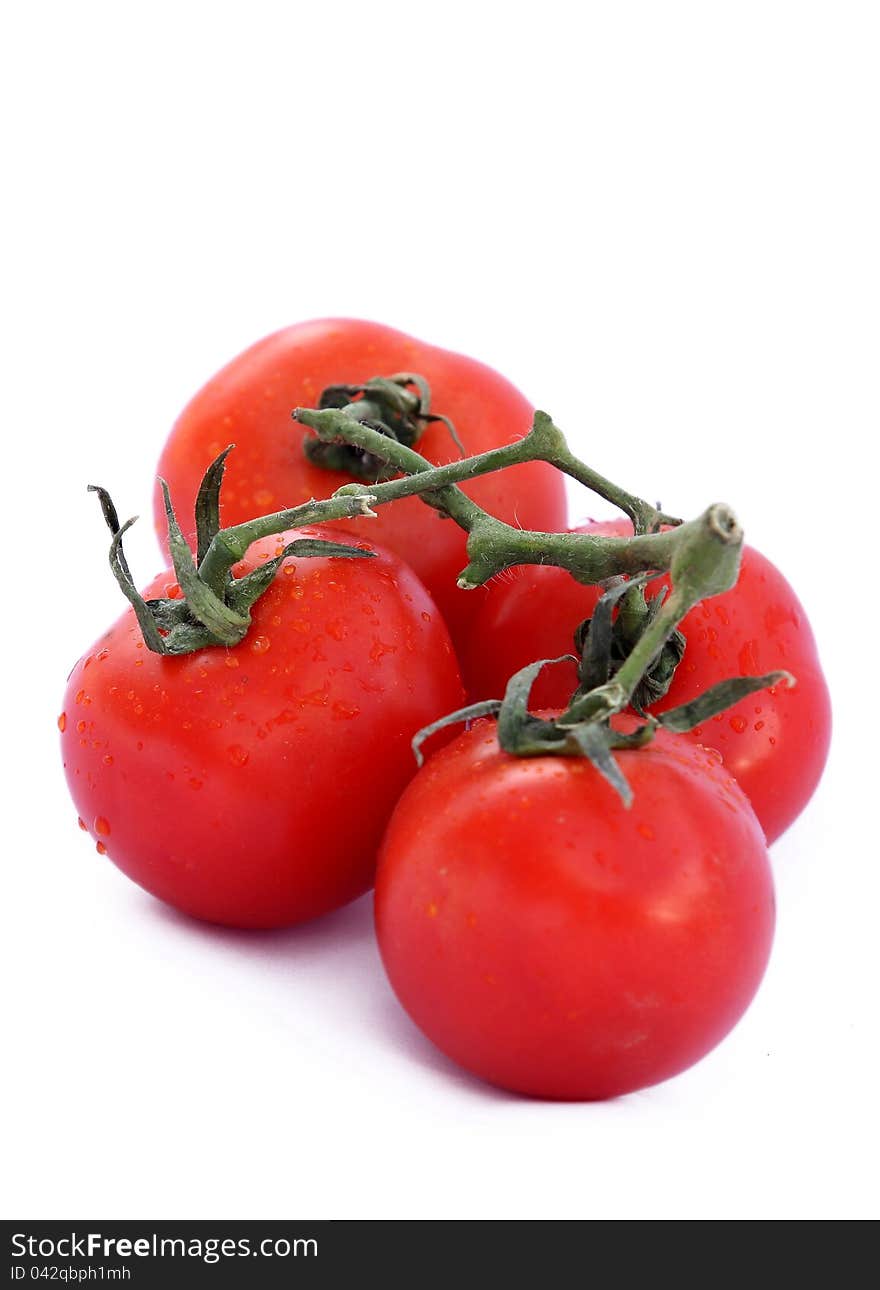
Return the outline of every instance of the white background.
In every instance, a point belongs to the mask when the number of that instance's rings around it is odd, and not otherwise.
[[[878,418],[878,11],[872,3],[465,3],[177,4],[30,3],[7,20],[2,39],[4,222],[3,412],[5,916],[4,1215],[36,1217],[863,1217],[876,1214],[877,924],[874,517]],[[556,417],[583,456],[608,475],[686,515],[721,497],[735,505],[750,537],[788,573],[815,624],[835,704],[836,738],[826,778],[806,813],[774,849],[780,919],[771,970],[738,1030],[699,1067],[663,1086],[605,1105],[543,1105],[497,1094],[456,1071],[407,1022],[385,984],[372,940],[369,899],[300,931],[246,936],[179,919],[127,882],[78,831],[61,775],[54,724],[68,667],[123,606],[106,566],[106,536],[86,482],[111,485],[124,513],[148,513],[152,474],[163,437],[182,404],[216,368],[262,334],[299,319],[337,313],[372,317],[492,362]],[[146,517],[128,550],[145,581],[160,559]]]

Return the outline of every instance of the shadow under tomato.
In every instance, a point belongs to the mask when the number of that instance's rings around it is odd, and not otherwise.
[[[294,927],[268,930],[234,928],[194,918],[150,897],[149,905],[155,917],[176,927],[183,932],[202,937],[213,942],[239,948],[250,958],[270,960],[303,952],[337,951],[355,944],[367,944],[372,938],[372,895],[368,894],[339,909]]]
[[[336,1025],[350,1029],[355,1025],[368,1042],[380,1043],[418,1068],[462,1090],[492,1101],[520,1100],[517,1095],[493,1087],[466,1072],[438,1050],[417,1028],[397,1001],[384,974],[375,939],[371,892],[341,909],[292,928],[273,930],[247,930],[230,928],[192,918],[149,896],[145,900],[152,916],[184,936],[202,941],[224,954],[232,952],[266,978],[271,990],[322,988],[322,982],[313,979],[320,974],[326,989],[328,958],[332,960],[333,1004]]]
[[[497,1102],[523,1101],[520,1095],[495,1087],[474,1076],[448,1058],[426,1038],[396,1000],[387,983],[383,978],[381,991],[376,991],[372,1016],[374,1033],[379,1033],[411,1063],[466,1092]]]

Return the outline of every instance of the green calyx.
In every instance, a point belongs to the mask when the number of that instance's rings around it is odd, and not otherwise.
[[[666,597],[665,588],[649,599],[643,592],[649,575],[644,574],[630,580],[618,579],[600,600],[592,618],[583,621],[575,631],[574,642],[579,661],[577,695],[584,695],[613,677],[625,663],[639,639],[658,614]],[[649,662],[634,689],[629,702],[639,714],[666,695],[685,650],[686,637],[676,628]]]
[[[521,757],[547,756],[586,757],[615,790],[627,808],[632,802],[632,791],[614,754],[617,750],[642,748],[649,744],[660,727],[683,734],[754,692],[780,683],[795,684],[789,673],[780,671],[764,675],[728,679],[709,689],[696,699],[656,716],[644,716],[644,722],[628,733],[615,729],[607,712],[600,709],[593,715],[573,718],[569,710],[552,719],[543,718],[530,712],[528,705],[532,687],[542,669],[564,661],[573,661],[573,655],[564,655],[559,658],[540,660],[526,666],[511,677],[502,700],[487,700],[458,710],[420,730],[411,743],[418,765],[423,763],[422,747],[431,736],[452,725],[494,716],[497,720],[497,736],[500,747],[510,755]]]
[[[297,409],[294,415],[301,423],[314,427],[309,414],[331,410],[340,411],[353,422],[366,426],[395,442],[410,448],[416,444],[430,422],[443,421],[463,456],[464,450],[452,423],[447,417],[430,412],[430,387],[424,377],[413,373],[398,373],[389,377],[376,377],[362,385],[339,384],[327,387],[321,394],[317,410]],[[310,462],[326,469],[345,473],[371,483],[392,478],[396,471],[384,457],[338,437],[304,439],[303,449]]]
[[[269,587],[286,557],[370,558],[371,552],[322,539],[304,538],[287,543],[279,554],[241,577],[233,577],[232,568],[244,553],[235,542],[220,546],[220,493],[229,447],[210,466],[201,483],[195,507],[197,550],[196,558],[181,532],[165,480],[160,480],[164,500],[170,553],[181,596],[145,600],[136,587],[123,548],[123,537],[135,521],[135,516],[120,526],[117,510],[107,490],[91,484],[88,490],[96,493],[112,538],[109,560],[112,572],[133,609],[149,650],[162,655],[184,655],[209,646],[234,646],[244,638],[251,623],[251,608]]]
[[[552,565],[566,570],[577,582],[605,588],[591,619],[576,632],[578,686],[565,711],[549,720],[529,712],[528,702],[536,675],[554,660],[539,660],[510,678],[504,698],[470,706],[424,729],[413,741],[417,759],[425,739],[448,723],[497,716],[500,747],[516,756],[558,755],[587,757],[627,803],[631,795],[613,752],[648,744],[658,728],[687,731],[760,688],[793,680],[786,672],[729,679],[689,703],[655,716],[647,710],[666,694],[686,644],[678,624],[696,604],[735,585],[744,534],[728,506],[715,504],[685,523],[606,479],[572,454],[563,435],[546,413],[536,410],[529,432],[495,449],[436,467],[413,447],[428,421],[447,419],[431,413],[428,383],[415,373],[400,374],[325,390],[318,409],[296,408],[291,415],[314,433],[305,443],[309,458],[377,482],[345,484],[330,497],[221,529],[220,496],[228,448],[206,471],[195,505],[196,554],[184,539],[163,481],[170,550],[182,597],[145,601],[135,587],[121,543],[126,532],[105,489],[96,489],[113,538],[109,557],[113,573],[138,618],[147,646],[159,654],[184,654],[208,646],[237,644],[247,634],[254,602],[265,592],[287,555],[362,558],[369,552],[313,538],[300,538],[241,578],[231,572],[255,541],[296,528],[358,516],[375,516],[375,508],[413,495],[466,532],[467,564],[458,577],[458,587],[471,590],[518,564]],[[533,461],[545,461],[620,508],[633,522],[633,537],[529,531],[502,522],[478,506],[459,485],[486,474]],[[648,580],[668,572],[672,589],[646,599]],[[620,732],[611,719],[628,710],[642,720],[633,732]]]

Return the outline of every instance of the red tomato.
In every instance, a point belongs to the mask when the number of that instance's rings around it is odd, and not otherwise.
[[[751,547],[744,548],[739,580],[732,589],[695,607],[681,623],[688,647],[667,696],[656,706],[656,712],[689,701],[725,677],[789,670],[797,678],[795,688],[780,687],[750,696],[687,736],[719,751],[752,803],[771,843],[798,817],[815,790],[827,758],[831,728],[830,700],[808,619],[793,590],[773,564]],[[574,628],[592,614],[599,594],[596,588],[579,585],[562,569],[529,566],[515,569],[491,585],[459,656],[471,700],[502,696],[508,676],[535,659],[571,652]],[[568,703],[577,680],[574,667],[561,664],[540,675],[533,691],[535,705],[561,707]],[[626,520],[583,525],[576,531],[623,535],[633,531]],[[669,583],[665,578],[651,584],[653,589]]]
[[[391,328],[364,321],[332,319],[298,324],[266,337],[232,361],[207,383],[182,412],[163,450],[157,472],[168,481],[181,524],[191,514],[200,479],[211,460],[230,443],[237,445],[228,460],[222,499],[222,519],[225,526],[327,495],[352,478],[311,464],[303,452],[304,428],[291,420],[295,406],[315,407],[325,386],[356,383],[406,370],[424,375],[432,390],[431,410],[451,418],[469,456],[514,441],[529,430],[534,408],[504,377],[472,359],[417,341]],[[370,521],[369,536],[408,561],[433,595],[455,638],[477,606],[477,596],[458,590],[454,582],[466,563],[464,532],[414,497],[380,508],[378,520]],[[558,530],[566,525],[566,501],[561,474],[544,463],[529,463],[467,483],[464,491],[495,516],[527,528]],[[455,461],[460,454],[443,423],[429,424],[416,448],[436,465]],[[164,541],[165,523],[162,499],[156,491],[156,526]],[[364,519],[341,523],[363,539]]]
[[[440,1049],[471,1072],[496,1085],[535,1097],[586,1100],[607,1098],[656,1083],[690,1066],[719,1042],[745,1011],[763,975],[773,938],[774,897],[767,853],[758,819],[717,755],[663,731],[647,749],[615,753],[636,795],[629,810],[587,760],[555,757],[518,759],[500,751],[492,724],[480,722],[430,759],[400,800],[382,846],[376,885],[376,919],[381,955],[396,994],[414,1021]]]
[[[370,888],[381,834],[397,798],[415,769],[409,739],[425,723],[461,704],[462,691],[448,633],[429,595],[406,565],[383,551],[374,560],[288,559],[252,612],[254,625],[235,649],[211,648],[183,656],[160,656],[146,649],[131,609],[76,664],[68,682],[60,724],[66,777],[83,825],[120,869],[160,899],[195,917],[238,927],[276,927],[299,922],[344,904]],[[236,572],[243,572],[275,554],[289,534],[256,544]],[[168,595],[173,573],[156,578],[145,596]],[[302,531],[311,536],[345,537],[324,528]]]

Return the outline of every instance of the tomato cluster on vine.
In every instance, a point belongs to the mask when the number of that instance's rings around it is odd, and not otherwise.
[[[69,677],[59,723],[66,779],[83,827],[118,868],[153,895],[194,917],[250,930],[293,925],[343,905],[374,886],[378,943],[393,989],[417,1025],[449,1056],[479,1077],[516,1092],[554,1099],[599,1099],[647,1086],[685,1069],[720,1041],[747,1008],[769,960],[775,904],[767,845],[793,823],[817,787],[831,738],[829,697],[807,616],[780,571],[743,541],[733,514],[721,505],[682,525],[601,478],[573,457],[559,432],[505,378],[481,364],[369,322],[328,320],[291,327],[256,344],[213,377],[182,412],[161,454],[155,520],[173,564],[139,593],[123,553],[124,532],[108,494],[98,490],[112,536],[111,565],[130,608],[80,659]],[[628,519],[568,529],[563,471],[620,505]]]

